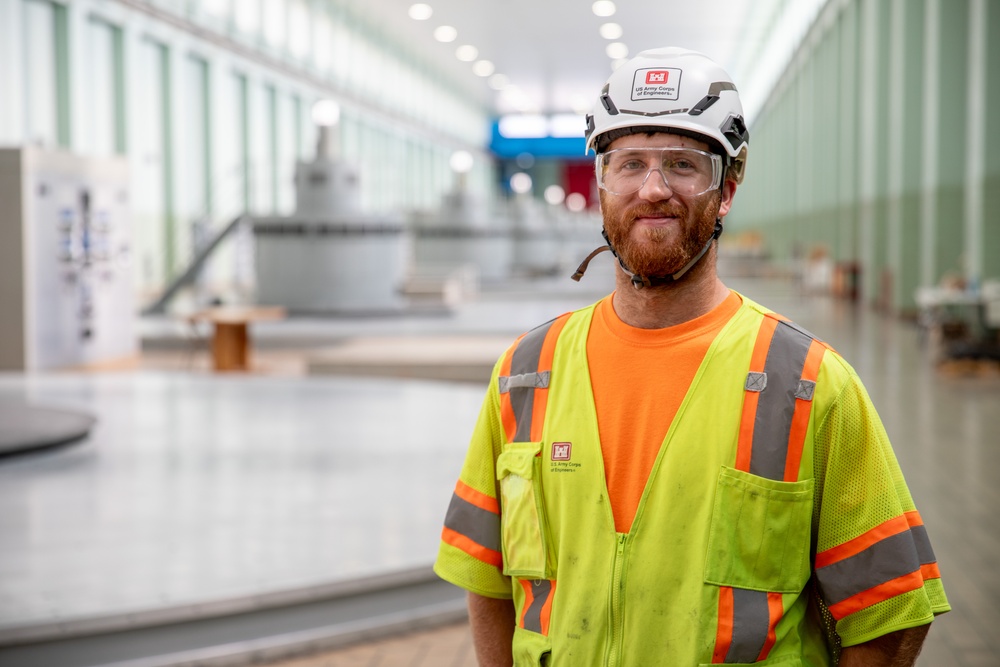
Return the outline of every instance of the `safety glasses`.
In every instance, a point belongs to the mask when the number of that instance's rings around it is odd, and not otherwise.
[[[618,195],[632,194],[640,190],[654,171],[662,177],[668,188],[676,194],[688,197],[699,196],[720,186],[723,168],[722,160],[719,155],[691,148],[672,147],[655,149],[639,148],[625,148],[612,150],[596,155],[596,174],[598,186],[611,194]]]

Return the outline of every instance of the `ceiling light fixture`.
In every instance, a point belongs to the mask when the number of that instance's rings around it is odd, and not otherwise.
[[[498,124],[498,129],[501,135],[506,138],[545,138],[548,134],[548,121],[544,116],[533,114],[510,114],[500,117]]]
[[[600,17],[606,17],[614,15],[616,12],[616,7],[614,3],[609,0],[599,0],[593,3],[592,10],[594,14]]]
[[[618,24],[613,22],[609,22],[601,25],[599,29],[599,32],[602,37],[606,39],[613,40],[619,39],[623,34],[623,28]]]
[[[612,42],[606,46],[606,53],[608,57],[614,60],[622,59],[628,57],[628,49],[627,45],[621,42]]]
[[[408,13],[411,19],[421,21],[429,19],[433,15],[433,10],[429,5],[422,3],[418,3],[410,6]]]
[[[495,72],[495,66],[490,60],[479,60],[474,63],[472,68],[475,75],[482,77],[489,77]]]
[[[436,28],[433,33],[436,40],[443,43],[449,43],[453,41],[457,38],[457,31],[454,27],[447,25],[443,25]]]
[[[583,115],[571,114],[557,114],[549,118],[549,136],[560,138],[576,138],[585,136],[587,124]]]
[[[460,61],[467,62],[473,62],[478,56],[478,49],[471,45],[462,45],[456,48],[456,56]]]

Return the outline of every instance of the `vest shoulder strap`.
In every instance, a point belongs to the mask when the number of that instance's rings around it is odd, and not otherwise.
[[[559,335],[572,313],[566,313],[520,336],[506,353],[501,364],[498,380],[498,388],[500,395],[502,422],[507,442],[533,442],[541,440],[555,348]]]
[[[777,481],[797,481],[817,377],[824,354],[829,347],[805,330],[784,318],[772,313],[765,313],[758,331],[744,388],[745,392],[737,448],[736,469]]]

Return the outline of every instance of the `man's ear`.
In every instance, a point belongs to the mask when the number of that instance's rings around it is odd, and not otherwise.
[[[736,193],[737,186],[735,181],[728,179],[723,182],[723,184],[718,216],[723,218],[729,211]]]

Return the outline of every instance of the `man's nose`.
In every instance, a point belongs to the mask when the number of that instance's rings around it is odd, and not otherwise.
[[[661,201],[669,199],[673,196],[673,192],[661,169],[651,169],[647,174],[638,192],[639,197],[648,201]]]

